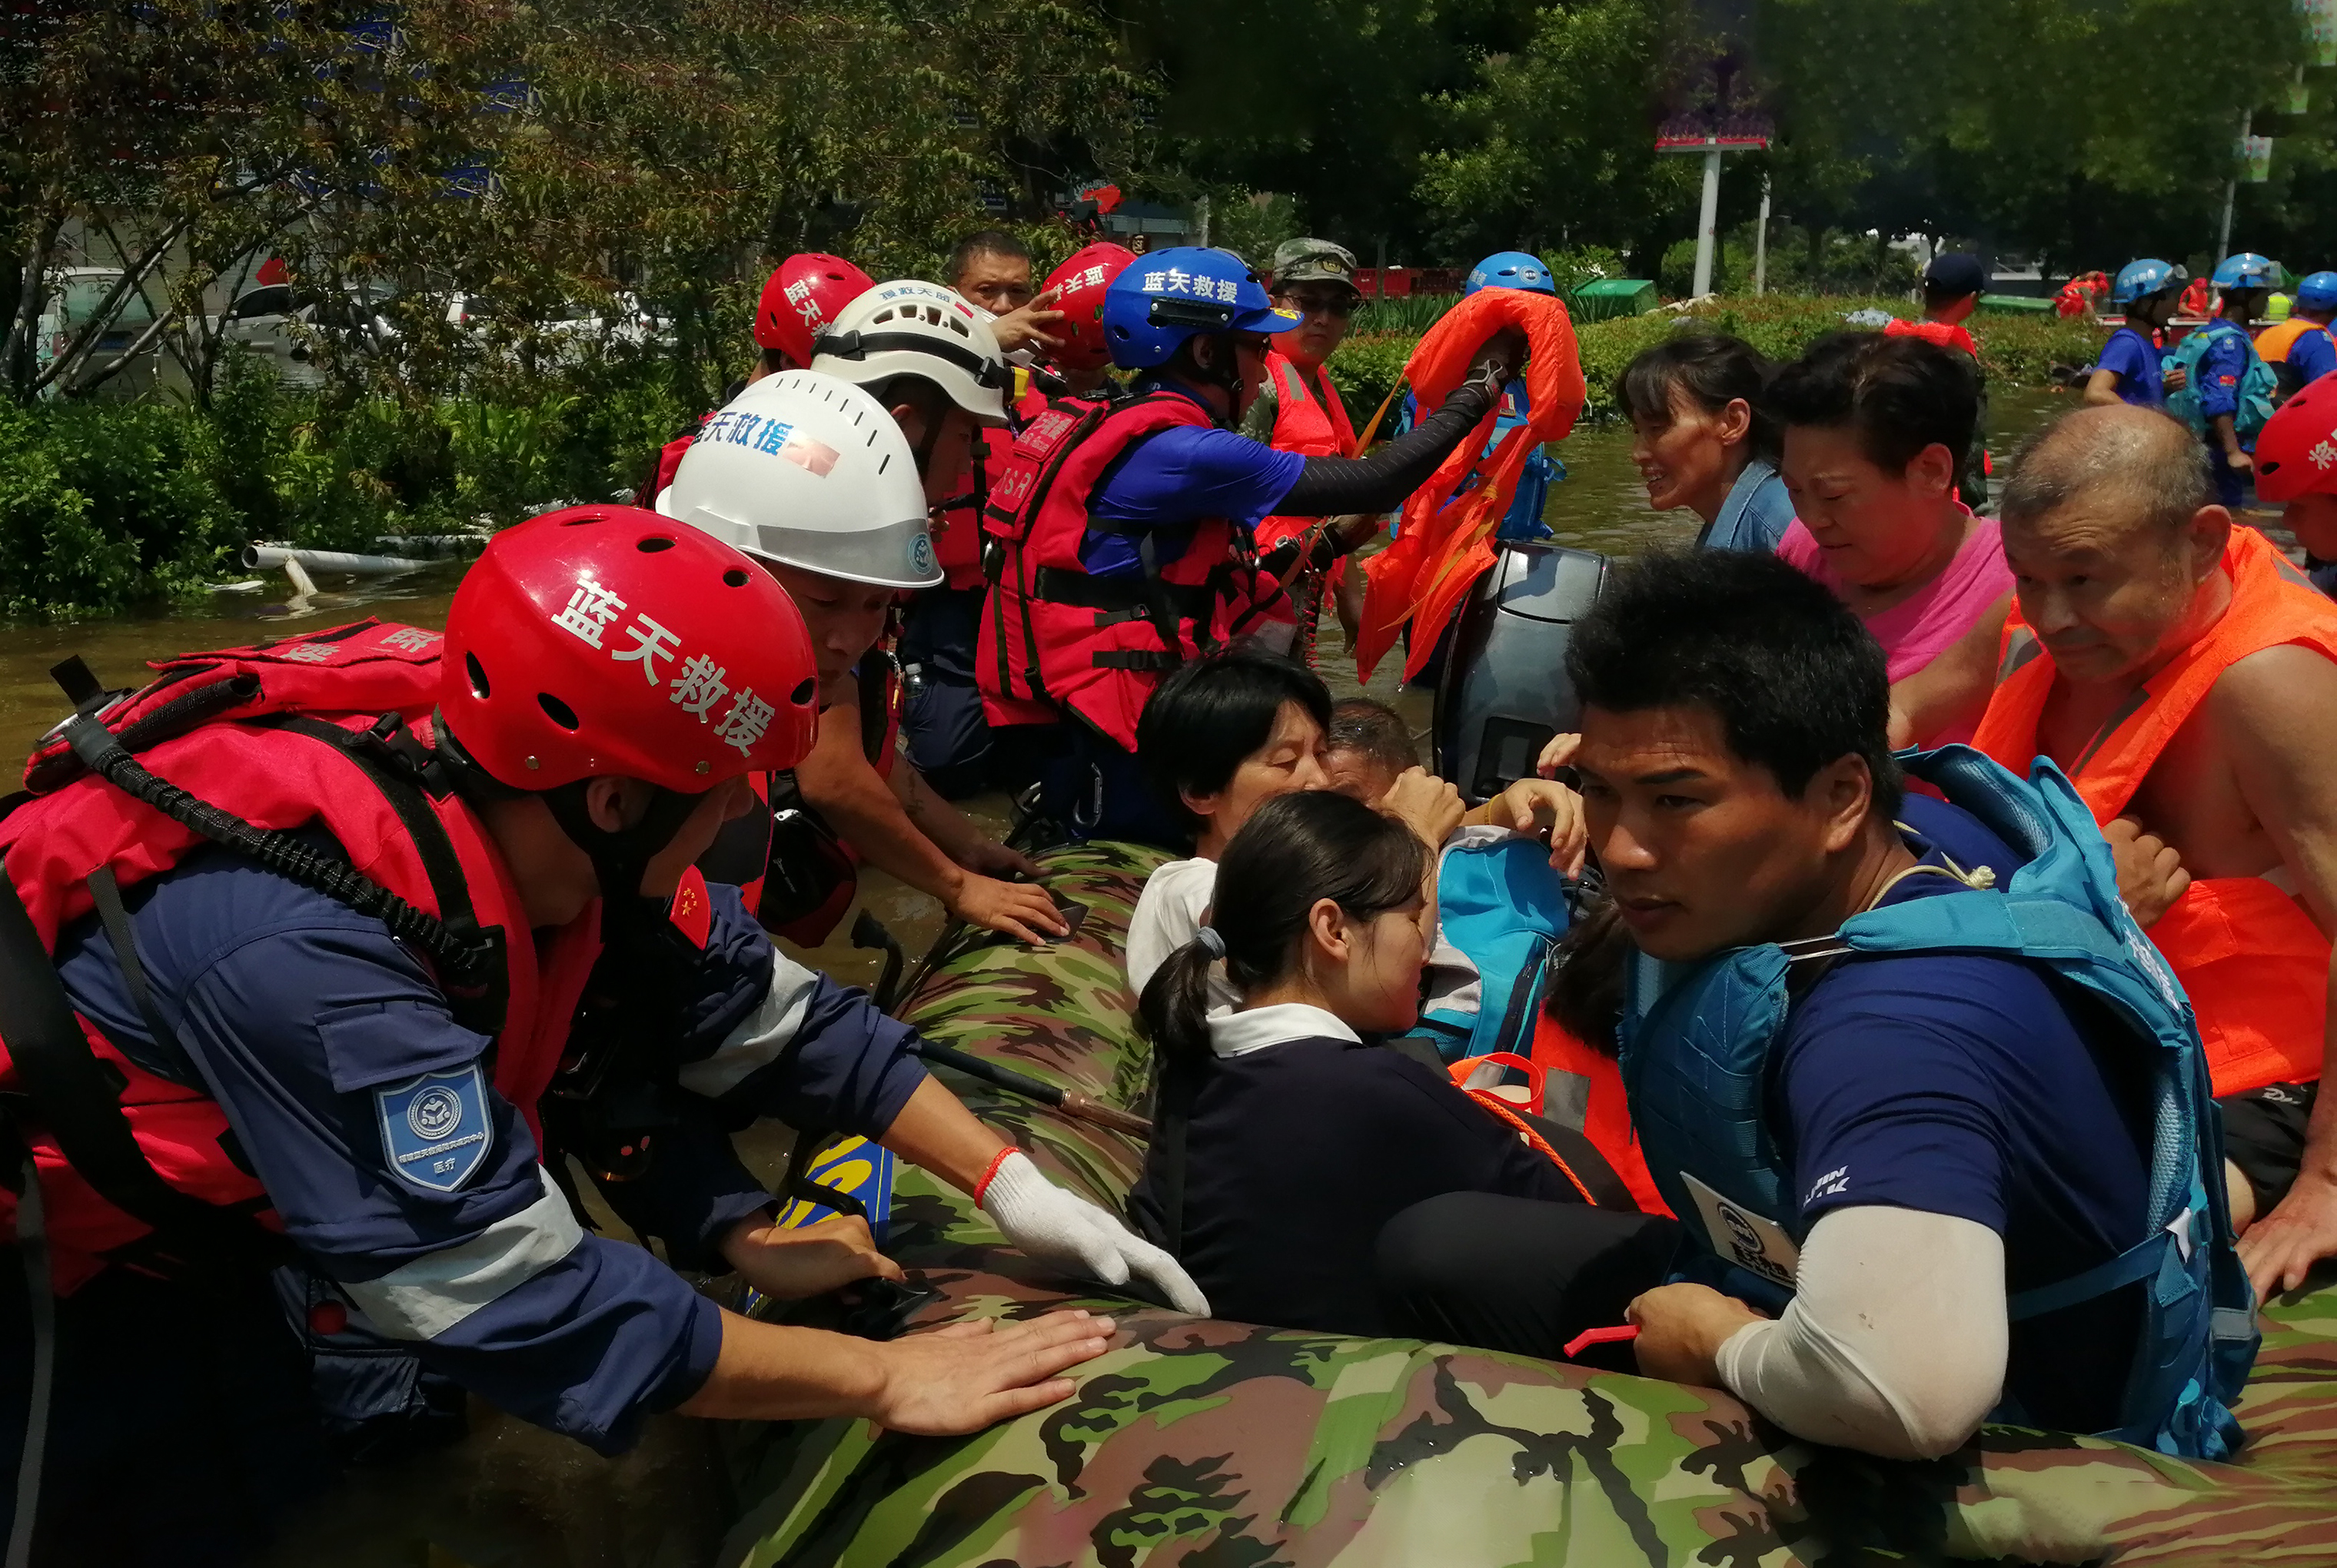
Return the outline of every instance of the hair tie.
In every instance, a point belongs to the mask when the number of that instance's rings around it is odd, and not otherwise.
[[[1194,940],[1200,946],[1215,959],[1223,959],[1227,955],[1227,946],[1222,935],[1212,927],[1204,925],[1197,930]]]

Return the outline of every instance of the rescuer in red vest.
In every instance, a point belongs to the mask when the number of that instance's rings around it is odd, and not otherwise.
[[[144,692],[112,695],[76,660],[59,667],[75,711],[38,753],[0,831],[0,1146],[15,1189],[0,1201],[27,1282],[0,1293],[0,1461],[11,1466],[12,1561],[232,1563],[262,1543],[267,1515],[318,1484],[332,1453],[310,1353],[360,1335],[394,1376],[400,1353],[518,1416],[616,1453],[652,1411],[760,1419],[858,1416],[914,1432],[963,1433],[1069,1394],[1060,1372],[1103,1349],[1104,1321],[1067,1313],[973,1339],[921,1336],[888,1344],[755,1321],[718,1309],[647,1251],[586,1233],[546,1165],[541,1109],[613,1086],[662,1106],[631,1197],[678,1264],[734,1269],[777,1295],[803,1295],[895,1269],[856,1220],[813,1235],[772,1230],[772,1198],[738,1164],[721,1129],[760,1114],[860,1132],[972,1193],[1027,1253],[1111,1281],[1141,1271],[1188,1309],[1206,1310],[1172,1262],[1043,1177],[922,1071],[905,1029],[843,988],[775,954],[728,890],[689,870],[746,796],[745,775],[791,765],[810,743],[817,709],[811,648],[787,595],[745,556],[650,512],[608,506],[553,512],[500,534],[465,577],[440,634],[371,622],[171,662]],[[570,1021],[602,951],[658,1028],[584,1036]]]
[[[1110,285],[1100,320],[1116,365],[1140,372],[1129,398],[1107,404],[1062,400],[1032,421],[1017,442],[1014,464],[992,498],[989,526],[1001,553],[992,594],[996,658],[978,661],[985,702],[1010,700],[1053,711],[1052,735],[1029,738],[1047,756],[1041,775],[1047,811],[1077,837],[1132,837],[1175,846],[1186,841],[1185,826],[1150,793],[1134,756],[1136,722],[1148,696],[1178,663],[1223,641],[1233,619],[1232,575],[1256,564],[1254,526],[1267,514],[1327,516],[1385,511],[1400,503],[1491,409],[1523,350],[1513,341],[1489,342],[1472,377],[1418,430],[1364,459],[1281,453],[1231,429],[1262,381],[1269,337],[1296,326],[1295,315],[1273,307],[1258,278],[1230,251],[1175,247],[1140,257]]]

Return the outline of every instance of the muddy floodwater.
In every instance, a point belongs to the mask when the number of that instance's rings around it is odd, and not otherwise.
[[[716,1452],[714,1423],[656,1419],[634,1452],[611,1462],[474,1401],[472,1435],[450,1449],[402,1466],[358,1473],[294,1520],[269,1563],[279,1568],[328,1563],[356,1568],[680,1568],[713,1561],[725,1526],[738,1513]],[[49,667],[78,653],[110,687],[140,685],[147,659],[318,629],[366,616],[440,628],[459,575],[453,568],[392,580],[322,579],[312,600],[287,600],[291,589],[279,574],[250,592],[217,594],[179,614],[61,626],[0,626],[0,757],[21,758],[64,709]],[[1609,425],[1586,428],[1558,447],[1569,477],[1552,488],[1545,516],[1562,543],[1619,556],[1692,539],[1699,523],[1687,512],[1652,512],[1630,458],[1628,431]],[[944,917],[936,901],[874,870],[863,872],[858,903],[885,922],[914,958],[939,934]],[[1365,691],[1396,704],[1423,739],[1431,718],[1427,693],[1397,690],[1393,656],[1367,687],[1359,684],[1327,617],[1319,661],[1336,696]],[[2075,401],[2067,394],[2019,390],[1995,395],[1990,442],[1999,464],[2022,436]],[[804,958],[848,983],[872,983],[880,959],[839,938]],[[775,1129],[748,1134],[741,1144],[752,1164],[776,1182],[787,1135]],[[973,800],[967,809],[994,834],[1007,831],[1008,802],[997,797]]]

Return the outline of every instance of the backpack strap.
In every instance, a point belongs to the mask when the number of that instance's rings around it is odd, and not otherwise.
[[[103,1199],[152,1228],[151,1250],[176,1272],[196,1281],[218,1281],[230,1272],[276,1266],[296,1256],[291,1243],[247,1215],[203,1202],[168,1184],[148,1161],[122,1107],[116,1085],[83,1033],[64,986],[12,880],[0,868],[0,1038],[5,1038],[24,1096],[38,1122],[53,1135],[66,1162]],[[99,913],[141,1011],[155,1029],[159,1020],[112,876],[103,872],[90,882]],[[171,1041],[166,1026],[160,1026],[160,1041]]]

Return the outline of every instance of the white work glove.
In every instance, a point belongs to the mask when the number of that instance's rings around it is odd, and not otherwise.
[[[1108,1212],[1052,1184],[1022,1152],[1007,1154],[976,1195],[978,1203],[1012,1245],[1028,1256],[1073,1275],[1123,1286],[1134,1272],[1161,1289],[1175,1310],[1199,1317],[1210,1315],[1207,1300],[1172,1256],[1135,1234]]]

